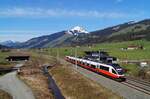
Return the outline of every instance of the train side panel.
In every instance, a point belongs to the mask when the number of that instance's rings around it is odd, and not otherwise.
[[[86,63],[82,64],[83,62],[82,63],[79,61],[74,60],[66,57],[65,60],[71,63],[76,64],[77,62],[77,65],[90,70],[101,74],[111,78],[116,79],[123,78],[124,80],[124,76],[119,76],[116,74],[114,74],[109,71],[104,70],[97,68],[93,68],[90,66],[86,65]]]

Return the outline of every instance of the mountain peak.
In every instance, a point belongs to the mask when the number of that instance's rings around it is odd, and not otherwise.
[[[84,28],[79,26],[76,26],[72,28],[71,31],[79,32],[88,33]]]
[[[130,21],[126,24],[132,24],[136,23],[136,21]]]
[[[82,33],[90,33],[88,32],[84,29],[85,28],[78,26],[76,26],[74,27],[66,32],[69,32],[67,33],[74,35],[78,35]]]

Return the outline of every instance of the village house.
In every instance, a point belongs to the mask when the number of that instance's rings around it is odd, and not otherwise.
[[[131,45],[130,44],[127,48],[127,50],[134,50],[141,49],[142,51],[143,47],[143,46]]]

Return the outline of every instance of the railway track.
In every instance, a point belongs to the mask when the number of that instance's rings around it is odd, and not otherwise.
[[[146,94],[150,95],[150,82],[146,81],[144,81],[140,79],[129,77],[126,78],[128,79],[124,82],[121,83],[127,86],[142,92]]]

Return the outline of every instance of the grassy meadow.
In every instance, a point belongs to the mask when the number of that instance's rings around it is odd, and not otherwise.
[[[4,67],[4,66],[8,67],[12,64],[4,59],[11,53],[9,52],[1,52],[0,50],[0,67]]]
[[[67,55],[71,55],[75,56],[75,52],[77,51],[77,56],[82,56],[84,55],[84,51],[92,51],[96,50],[94,51],[102,50],[106,51],[112,56],[114,56],[121,60],[126,60],[124,59],[131,60],[149,60],[150,58],[150,42],[146,41],[139,40],[141,41],[132,41],[116,43],[109,43],[97,44],[90,47],[85,46],[77,47],[70,47],[54,48],[48,48],[43,50],[44,53],[45,51],[45,53],[50,55],[55,56],[59,55],[59,57],[65,57]],[[139,49],[135,50],[121,50],[121,48],[126,48],[130,45],[137,45],[141,46],[140,45],[144,46],[144,49],[142,50]]]

